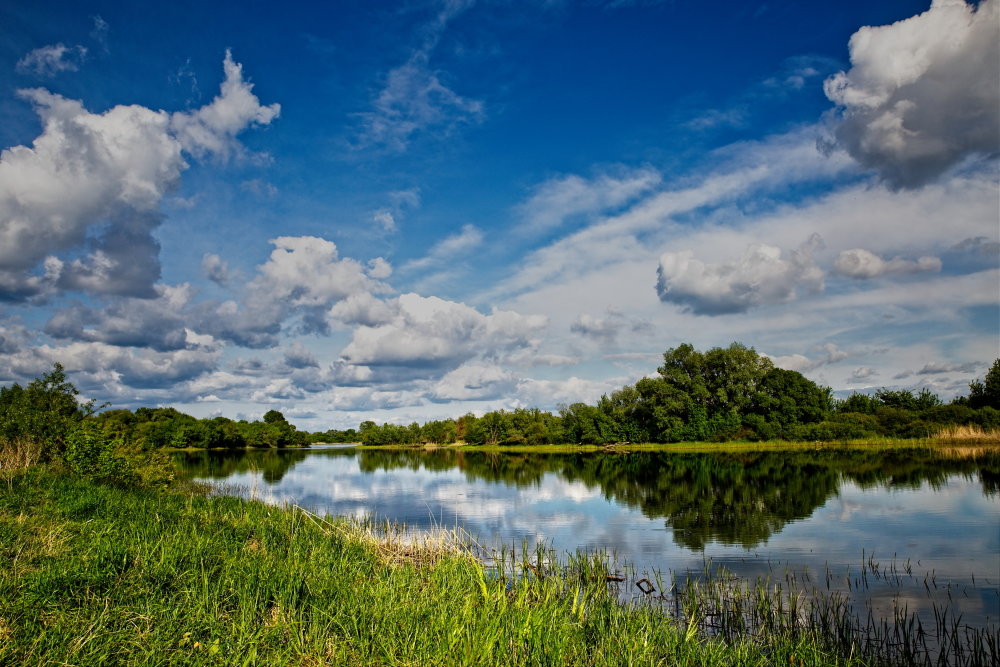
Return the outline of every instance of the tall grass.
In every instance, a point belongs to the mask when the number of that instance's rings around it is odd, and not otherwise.
[[[37,440],[30,438],[15,438],[11,439],[0,437],[0,477],[10,477],[34,465],[41,459],[42,451],[42,445]]]
[[[993,429],[986,429],[977,425],[957,425],[944,428],[935,434],[934,439],[941,442],[950,443],[996,443],[1000,442],[1000,431]]]
[[[722,632],[705,625],[713,599],[739,587],[702,590],[690,585],[676,599],[681,616],[671,617],[660,604],[622,604],[614,587],[623,584],[599,556],[581,555],[561,564],[542,551],[485,565],[462,535],[444,534],[421,540],[376,524],[318,517],[299,510],[223,496],[107,487],[35,468],[14,476],[0,493],[0,665],[19,664],[434,665],[844,665],[902,664],[897,657],[864,652],[861,644],[805,623],[775,623],[740,632],[734,616]],[[804,618],[797,610],[789,617],[787,605],[773,610],[774,599],[760,598],[759,609],[775,617]],[[977,654],[984,660],[997,658],[996,646],[995,641]]]

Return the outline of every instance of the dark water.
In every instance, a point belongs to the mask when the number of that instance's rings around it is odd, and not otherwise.
[[[940,450],[921,448],[875,452],[827,448],[811,451],[700,454],[686,453],[491,454],[448,450],[382,450],[327,449],[178,454],[182,467],[196,478],[234,485],[233,492],[277,503],[293,503],[317,513],[395,520],[416,529],[461,527],[485,545],[528,546],[541,542],[559,554],[603,550],[639,573],[681,576],[720,566],[742,577],[851,593],[877,614],[891,615],[894,605],[927,614],[944,605],[975,626],[996,626],[1000,608],[1000,448]]]

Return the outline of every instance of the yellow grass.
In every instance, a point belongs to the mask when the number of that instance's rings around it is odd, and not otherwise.
[[[996,430],[986,430],[979,426],[972,425],[949,426],[939,431],[935,436],[936,440],[947,442],[1000,443],[1000,431]]]

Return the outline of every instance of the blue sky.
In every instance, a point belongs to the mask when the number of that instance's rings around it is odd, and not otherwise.
[[[0,384],[28,380],[61,361],[84,394],[119,407],[170,405],[194,414],[252,418],[276,408],[305,429],[355,426],[363,419],[406,422],[494,409],[584,402],[655,371],[663,351],[686,341],[701,349],[740,341],[841,393],[882,387],[929,388],[950,399],[997,358],[1000,232],[997,2],[712,3],[428,0],[417,2],[253,3],[4,3],[0,21]]]

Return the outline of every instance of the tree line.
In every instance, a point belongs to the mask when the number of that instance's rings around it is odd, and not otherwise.
[[[476,445],[608,444],[619,443],[752,440],[829,441],[886,437],[895,438],[926,438],[952,426],[973,426],[988,431],[1000,429],[1000,359],[995,361],[983,380],[972,381],[968,396],[961,396],[947,404],[926,388],[919,391],[880,389],[872,395],[855,393],[843,400],[834,399],[831,388],[819,386],[800,373],[775,367],[772,361],[740,343],[701,352],[688,343],[666,351],[655,376],[646,377],[600,398],[595,405],[576,403],[561,407],[557,414],[535,409],[502,410],[410,425],[362,423],[357,433],[362,444],[379,445],[465,442]]]
[[[798,372],[781,369],[751,348],[737,343],[701,353],[688,343],[666,351],[656,374],[601,397],[595,404],[573,403],[553,413],[530,407],[403,425],[365,421],[356,429],[299,432],[279,411],[270,410],[258,421],[234,420],[223,417],[199,419],[170,408],[109,409],[79,400],[61,365],[24,386],[0,387],[0,463],[22,460],[60,460],[81,473],[105,477],[154,476],[162,460],[154,454],[170,448],[232,449],[297,447],[319,442],[360,442],[367,445],[447,444],[459,442],[475,445],[595,444],[687,441],[776,440],[832,441],[883,437],[904,438],[931,437],[948,426],[974,426],[991,432],[1000,429],[1000,359],[996,360],[983,379],[969,384],[969,394],[945,404],[933,392],[881,389],[870,395],[856,393],[843,400],[834,400],[831,389],[819,386]]]
[[[297,430],[279,411],[271,410],[259,421],[236,421],[223,417],[198,419],[171,408],[151,408],[98,410],[109,406],[96,406],[94,401],[79,402],[77,388],[68,381],[63,367],[57,363],[52,370],[24,386],[16,383],[9,387],[0,387],[0,468],[22,467],[37,462],[52,462],[64,465],[75,473],[105,481],[127,484],[140,483],[158,484],[171,481],[174,470],[163,452],[168,448],[219,448],[232,449],[252,447],[277,448],[305,446],[310,442],[309,434]]]

